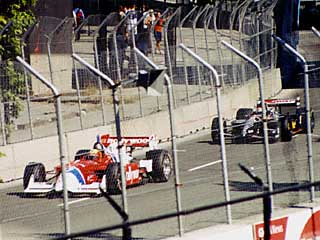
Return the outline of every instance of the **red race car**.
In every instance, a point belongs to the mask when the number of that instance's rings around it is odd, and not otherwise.
[[[82,149],[77,152],[74,159],[67,164],[66,178],[68,191],[72,193],[100,193],[100,188],[111,194],[116,194],[121,192],[121,183],[120,164],[117,137],[112,137],[108,135],[98,135],[97,140],[92,149]],[[122,137],[122,143],[125,147],[122,147],[121,158],[125,165],[126,183],[127,187],[134,186],[151,182],[167,182],[172,174],[173,169],[171,156],[167,150],[157,149],[157,143],[154,136],[148,137]],[[63,190],[61,166],[56,166],[52,177],[47,177],[51,172],[46,172],[43,164],[32,162],[25,167],[23,179],[24,193],[44,193],[53,191],[60,192]],[[146,159],[137,159],[132,157],[133,149],[148,147],[151,149],[146,152]]]

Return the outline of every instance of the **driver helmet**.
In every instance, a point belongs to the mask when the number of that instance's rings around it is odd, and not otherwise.
[[[101,158],[102,157],[101,153],[102,155],[101,151],[100,151],[96,149],[92,149],[94,150],[90,150],[89,154],[85,157],[89,160],[93,160]]]

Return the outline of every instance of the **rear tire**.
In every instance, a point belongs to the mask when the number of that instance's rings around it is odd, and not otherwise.
[[[32,163],[28,163],[24,170],[23,181],[23,186],[25,190],[28,186],[31,176],[32,175],[34,175],[34,181],[37,182],[45,182],[46,178],[46,173],[44,165],[42,163],[38,163],[30,162]]]
[[[281,121],[281,126],[280,131],[281,141],[286,142],[288,142],[292,140],[292,134],[291,130],[288,127],[288,125],[289,123],[287,118],[286,118]]]
[[[172,174],[173,170],[172,161],[170,154],[165,150],[157,149],[159,150],[154,150],[146,152],[146,158],[148,159],[152,159],[152,171],[151,175],[154,182],[167,182]]]
[[[106,171],[106,189],[109,194],[117,194],[121,193],[122,189],[121,184],[121,177],[120,164],[118,163],[110,163],[107,168]]]

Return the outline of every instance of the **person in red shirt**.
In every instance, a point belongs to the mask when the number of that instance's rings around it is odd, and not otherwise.
[[[163,25],[165,21],[161,16],[160,12],[157,12],[156,17],[156,24],[154,28],[154,36],[156,40],[156,48],[155,53],[157,53],[162,54],[161,47],[160,49],[160,44],[162,40],[162,37]]]

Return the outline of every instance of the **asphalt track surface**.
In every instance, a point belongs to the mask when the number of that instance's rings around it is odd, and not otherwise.
[[[23,194],[22,184],[17,183],[6,186],[1,186],[0,193],[1,224],[0,233],[0,239],[49,239],[61,236],[64,230],[62,204],[62,197],[49,195],[27,196]],[[209,132],[203,131],[183,139],[179,139],[178,146],[178,156],[180,177],[183,185],[181,189],[182,209],[186,210],[202,206],[221,202],[225,200],[220,153],[220,146],[211,143]],[[300,134],[289,143],[281,142],[270,145],[270,154],[272,169],[272,176],[275,189],[309,181],[306,141],[306,135]],[[266,182],[263,145],[259,142],[251,144],[226,144],[226,151],[228,166],[228,173],[231,199],[248,196],[260,193],[260,189],[256,186],[248,176],[239,169],[238,163],[241,163],[253,169],[256,174]],[[174,212],[177,208],[173,177],[169,182],[160,184],[150,183],[146,185],[128,189],[129,220],[136,220]],[[70,206],[71,229],[72,233],[108,226],[121,223],[121,219],[107,201],[103,197],[69,196]],[[132,236],[136,239],[159,239],[179,234],[177,217],[170,219],[132,227]],[[209,211],[198,213],[183,217],[183,227],[186,232],[205,227],[226,222],[226,208],[218,208]],[[313,157],[315,180],[320,180],[320,141],[319,112],[320,108],[319,89],[311,89],[311,105],[316,113],[316,128],[313,134]],[[309,191],[302,190],[273,197],[275,209],[291,206],[303,202],[308,202],[310,197]],[[251,215],[262,213],[262,200],[257,200],[246,203],[242,203],[231,207],[232,218],[234,222]],[[102,232],[86,237],[76,239],[121,239],[121,230]],[[114,199],[121,205],[121,195],[115,195]],[[319,189],[316,189],[316,197],[320,196]]]

